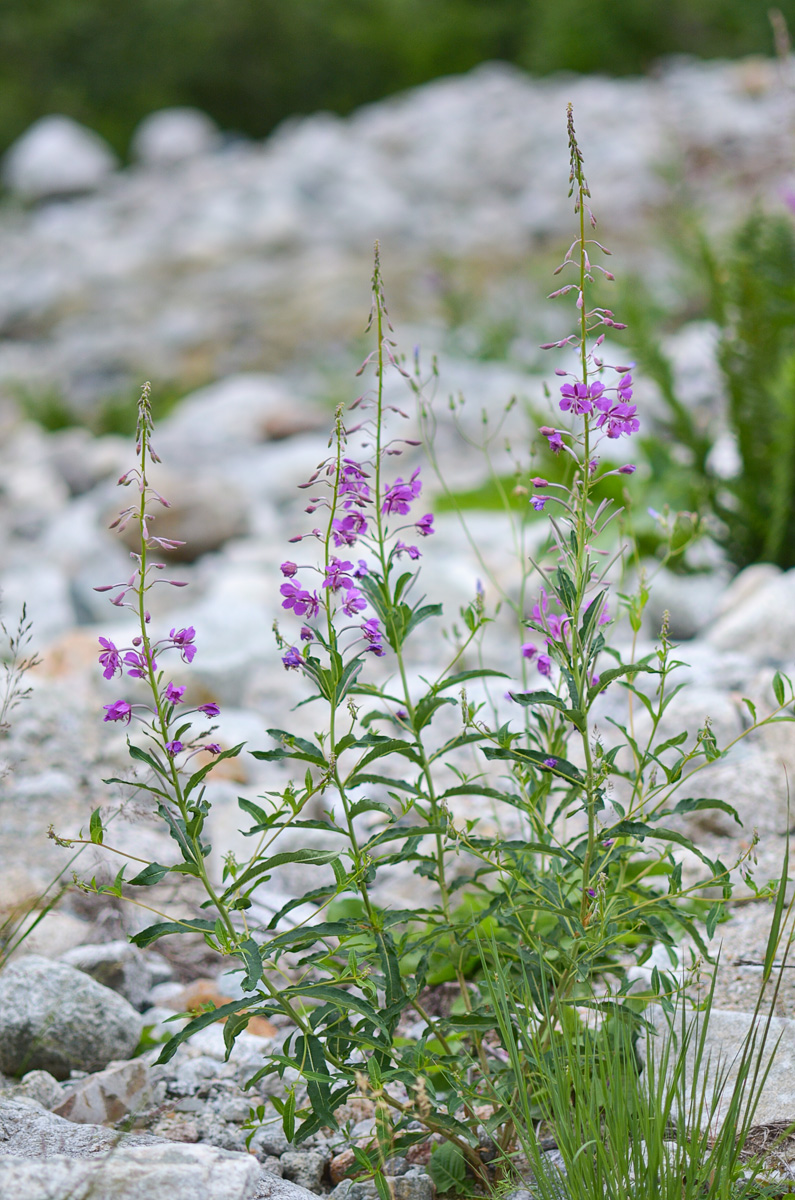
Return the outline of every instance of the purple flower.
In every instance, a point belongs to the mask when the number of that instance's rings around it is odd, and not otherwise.
[[[534,477],[531,481],[535,488],[540,488],[548,486],[548,481],[541,477]]]
[[[537,648],[533,643],[524,643],[521,647],[522,656],[531,661],[538,652]]]
[[[172,681],[168,683],[165,694],[167,700],[171,703],[181,703],[186,689],[184,686],[175,686]]]
[[[587,895],[591,898],[594,898],[596,895],[596,891],[592,888],[586,888],[585,890]]]
[[[344,545],[349,546],[354,545],[358,537],[367,533],[367,521],[359,511],[351,511],[343,518],[334,518],[332,522],[332,534],[335,546],[339,547]]]
[[[627,402],[632,398],[632,377],[631,373],[626,373],[619,381],[616,390],[620,401]]]
[[[145,653],[140,653],[133,651],[129,651],[124,654],[123,659],[128,668],[127,673],[130,677],[141,678],[145,678],[147,673],[147,659]],[[152,670],[157,671],[157,664],[153,655],[151,661]]]
[[[430,536],[434,533],[433,524],[434,518],[433,514],[427,513],[415,523],[415,528],[420,535],[424,537]]]
[[[368,575],[369,571],[366,561],[362,559],[358,559],[356,568],[352,572],[352,577],[356,579],[361,579]]]
[[[280,569],[283,575],[288,578],[292,578],[296,573],[298,568],[296,563],[288,560],[281,564]]]
[[[169,635],[174,645],[180,648],[182,660],[189,664],[193,661],[196,653],[196,648],[193,643],[195,638],[195,631],[194,627],[187,627],[179,630],[171,629]]]
[[[100,636],[99,643],[103,648],[99,656],[99,662],[104,667],[103,674],[106,679],[112,678],[117,672],[121,672],[121,665],[119,653],[114,643],[108,639]]]
[[[625,464],[618,468],[618,473],[625,475],[630,475],[634,473],[637,469],[635,465],[629,464]]]
[[[396,714],[397,718],[401,720],[408,720],[408,712],[404,709],[397,709]]]
[[[558,760],[553,757],[549,757],[544,760],[543,765],[549,768],[556,768],[558,764]]]
[[[607,438],[615,439],[624,434],[628,436],[640,429],[639,420],[634,416],[637,410],[635,405],[620,402],[614,405],[599,416],[596,423],[598,427],[607,426]]]
[[[365,597],[356,587],[351,587],[345,594],[341,607],[344,613],[349,616],[353,616],[357,613],[362,611],[368,605]]]
[[[112,704],[105,705],[106,714],[103,720],[106,722],[110,722],[122,720],[129,724],[132,710],[130,704],[120,699]]]
[[[552,661],[550,657],[546,654],[539,654],[537,661],[537,668],[540,674],[548,678],[551,675]]]
[[[548,439],[549,449],[556,454],[562,450],[564,445],[562,439],[561,432],[551,427],[542,426],[538,431]]]
[[[349,588],[354,587],[348,573],[353,570],[353,563],[348,560],[344,560],[334,557],[325,569],[325,579],[322,586],[336,592],[340,588]]]
[[[355,507],[360,506],[370,498],[370,492],[366,480],[366,475],[360,465],[351,459],[344,459],[342,464],[341,475],[338,487],[338,495],[346,495],[350,498],[345,500],[344,507],[349,510]]]
[[[301,588],[296,584],[291,582],[286,582],[280,586],[280,592],[285,598],[282,602],[282,607],[286,609],[292,609],[298,617],[307,615],[311,618],[317,614],[319,607],[319,601],[316,595]]]
[[[560,391],[562,398],[558,404],[562,411],[570,411],[576,415],[591,414],[593,410],[590,389],[586,384],[580,383],[571,384],[567,383],[561,386]]]
[[[172,758],[182,751],[184,747],[182,742],[177,739],[166,743],[165,749]]]
[[[303,660],[301,654],[295,647],[291,647],[288,651],[282,658],[285,669],[297,669],[303,667]]]
[[[420,494],[422,485],[419,478],[419,467],[412,475],[410,480],[406,484],[400,476],[387,490],[382,507],[382,513],[389,514],[408,515],[412,501]]]
[[[372,653],[378,657],[384,656],[385,651],[381,642],[382,635],[380,629],[378,620],[375,618],[370,618],[362,624],[361,629],[365,639],[369,643],[365,650]]]
[[[549,497],[537,495],[532,497],[530,502],[535,511],[542,511]]]
[[[313,640],[314,636],[313,629],[305,625],[301,627],[300,636],[301,640],[305,641],[309,641]]]
[[[614,844],[614,839],[610,838],[605,838],[601,844],[606,848],[611,848]]]
[[[599,617],[598,623],[600,626],[609,623],[610,619],[609,607],[609,603],[606,602]]]
[[[394,552],[395,553],[395,557],[400,558],[403,553],[407,553],[410,559],[415,560],[421,556],[421,553],[416,546],[408,546],[403,542],[399,540],[396,544]]]
[[[215,717],[220,714],[220,709],[218,705],[212,701],[208,703],[197,707],[197,711],[201,712],[209,718]]]
[[[204,746],[205,750],[214,755],[217,755],[221,753],[221,746],[217,743],[209,743]]]

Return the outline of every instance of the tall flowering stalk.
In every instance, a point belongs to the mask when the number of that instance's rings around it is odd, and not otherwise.
[[[203,781],[216,760],[238,754],[243,744],[225,752],[217,742],[209,740],[216,725],[193,734],[194,721],[216,718],[221,710],[212,701],[192,708],[184,706],[185,687],[170,680],[162,662],[177,655],[185,665],[192,663],[197,652],[194,627],[172,627],[167,636],[152,637],[148,594],[159,584],[182,588],[185,583],[160,575],[166,565],[154,558],[184,543],[152,533],[154,504],[168,509],[170,503],[148,482],[148,465],[160,461],[152,445],[150,385],[145,384],[140,397],[136,435],[137,465],[118,480],[122,487],[135,485],[139,499],[124,509],[110,527],[123,531],[131,522],[139,528],[138,548],[131,553],[135,571],[126,581],[98,586],[95,591],[114,592],[110,602],[118,608],[130,610],[137,619],[138,631],[129,645],[118,647],[109,637],[99,637],[99,662],[106,680],[125,675],[145,683],[150,698],[142,703],[121,698],[105,705],[105,722],[141,725],[145,738],[145,749],[127,739],[131,756],[151,768],[155,782],[142,785],[156,798],[157,808],[178,845],[184,860],[181,871],[198,877],[216,909],[222,928],[232,945],[240,938],[209,877],[205,860],[210,848],[202,840],[203,826],[209,807],[204,798]],[[152,872],[151,867],[130,883],[151,883],[167,874],[167,866]],[[194,772],[186,769],[201,751],[211,754],[211,760]],[[103,840],[95,824],[92,840]]]

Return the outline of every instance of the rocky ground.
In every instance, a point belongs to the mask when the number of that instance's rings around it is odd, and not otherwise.
[[[371,239],[381,237],[403,345],[442,350],[438,450],[454,488],[476,487],[485,477],[483,462],[458,435],[444,400],[466,393],[465,427],[475,430],[484,407],[495,421],[512,393],[540,405],[543,379],[534,346],[555,323],[537,304],[534,276],[516,293],[516,265],[534,249],[543,261],[571,225],[566,198],[565,101],[573,99],[595,203],[617,257],[636,264],[654,218],[684,189],[715,225],[734,219],[755,194],[776,205],[792,159],[788,81],[767,61],[733,64],[671,63],[649,80],[529,79],[504,66],[485,67],[339,119],[323,114],[287,125],[261,146],[225,137],[194,115],[162,114],[138,133],[133,165],[122,169],[85,132],[64,125],[31,131],[5,163],[10,195],[0,213],[0,589],[9,627],[26,601],[41,662],[2,742],[0,922],[42,912],[41,894],[58,872],[87,878],[111,870],[112,852],[91,846],[75,861],[46,834],[74,835],[102,806],[117,844],[144,858],[162,858],[168,840],[142,799],[129,799],[101,782],[128,766],[124,732],[102,722],[103,706],[119,697],[97,666],[98,636],[124,641],[129,625],[94,587],[127,576],[129,551],[107,527],[121,501],[114,481],[132,465],[132,440],[71,428],[47,434],[26,415],[48,397],[89,417],[146,375],[171,383],[184,397],[155,430],[163,468],[155,483],[173,503],[157,533],[187,541],[178,572],[191,586],[153,604],[154,623],[197,628],[197,660],[174,675],[190,702],[220,704],[219,741],[260,750],[304,693],[300,679],[283,670],[270,627],[282,613],[278,590],[289,537],[307,528],[299,484],[325,456],[333,402],[356,395],[349,344],[366,318]],[[346,1146],[373,1129],[368,1101],[352,1103],[342,1133],[290,1147],[271,1104],[273,1078],[253,1093],[242,1086],[286,1031],[265,1021],[249,1029],[225,1063],[221,1027],[205,1029],[165,1067],[152,1066],[157,1050],[132,1058],[143,1031],[157,1039],[174,1013],[236,994],[236,977],[200,943],[140,953],[126,939],[147,921],[135,908],[70,889],[11,956],[0,977],[0,1195],[28,1200],[61,1200],[87,1189],[108,1200],[307,1198],[307,1192],[371,1200],[373,1185],[345,1180]],[[659,575],[643,636],[646,649],[669,609],[688,681],[670,730],[697,730],[709,715],[720,743],[744,729],[743,696],[769,707],[773,671],[795,668],[795,573],[757,566],[734,578],[711,551],[699,576]],[[743,826],[714,813],[692,813],[684,826],[700,845],[734,863],[759,831],[757,881],[779,875],[789,827],[788,778],[795,767],[795,734],[781,723],[740,743],[730,758],[704,771],[701,791],[735,804]],[[485,578],[487,605],[517,583],[507,523],[494,513],[472,512],[469,525],[486,559],[476,562],[456,518],[441,512],[424,551],[422,584],[450,623]],[[771,909],[740,881],[730,920],[715,933],[723,952],[717,987],[716,1044],[736,1044],[738,1016],[753,1008]],[[241,846],[237,800],[274,786],[274,767],[245,754],[222,765],[210,787],[215,871],[225,850]],[[693,322],[670,345],[691,400],[721,427],[712,327]],[[785,971],[776,1007],[783,1039],[758,1117],[760,1126],[795,1119],[793,973]],[[531,313],[509,339],[510,364],[473,358],[520,294]],[[431,1200],[433,1187],[421,1160],[392,1162],[396,1200]],[[490,663],[516,677],[518,637],[503,614],[489,642]],[[414,643],[411,670],[417,675],[441,666],[444,642],[426,625]],[[300,872],[283,871],[267,897],[274,907],[307,886]],[[417,878],[395,872],[389,881],[390,899],[415,896]],[[244,1154],[250,1105],[261,1103],[267,1118]],[[479,318],[469,319],[461,279],[477,291]],[[290,713],[290,728],[313,730],[311,709]],[[652,421],[656,395],[640,385],[642,416]],[[517,444],[528,431],[519,405],[510,432]],[[646,266],[666,280],[666,263],[652,252]],[[405,407],[411,400],[396,377],[390,396]],[[424,461],[419,449],[400,462],[404,474]],[[423,467],[428,508],[437,485]],[[454,338],[446,328],[463,303]]]

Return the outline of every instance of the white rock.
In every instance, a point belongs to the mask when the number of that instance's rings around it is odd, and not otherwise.
[[[61,1200],[65,1197],[91,1196],[105,1200],[222,1200],[252,1200],[256,1195],[261,1172],[253,1157],[205,1146],[168,1143],[161,1146],[138,1146],[116,1149],[106,1156],[87,1159],[76,1159],[58,1155],[37,1161],[10,1157],[0,1159],[0,1193],[8,1200]]]
[[[153,982],[153,978],[147,958],[137,947],[122,940],[112,942],[79,946],[59,955],[61,960],[87,974],[104,986],[116,991],[139,1010],[143,1007]]]
[[[144,165],[155,167],[165,167],[212,152],[217,149],[221,138],[215,122],[205,113],[193,107],[174,107],[153,112],[143,119],[135,130],[131,144],[131,155]]]
[[[784,573],[777,573],[759,585],[741,593],[742,597],[706,631],[705,640],[719,650],[743,650],[761,663],[782,664],[795,662],[795,569]],[[761,564],[753,581],[764,580]]]
[[[101,185],[118,165],[117,158],[108,144],[97,134],[64,115],[52,115],[39,119],[11,146],[3,160],[2,168],[3,180],[8,188],[27,199],[37,200],[92,191]]]
[[[712,1010],[709,1016],[709,1026],[706,1034],[703,1059],[698,1077],[694,1077],[694,1061],[704,1014],[688,1014],[688,1024],[698,1022],[687,1051],[685,1079],[687,1096],[699,1095],[702,1087],[706,1088],[707,1103],[703,1106],[693,1105],[703,1122],[719,1122],[728,1105],[739,1068],[743,1042],[752,1027],[751,1014],[731,1011]],[[772,1017],[765,1047],[761,1054],[762,1064],[759,1079],[764,1079],[766,1067],[772,1057],[772,1065],[762,1087],[753,1121],[754,1127],[778,1123],[788,1124],[795,1121],[795,1020]],[[643,1016],[656,1026],[657,1033],[651,1044],[657,1048],[653,1052],[659,1055],[659,1044],[667,1034],[668,1020],[659,1008],[650,1008]],[[712,1114],[711,1097],[718,1080],[725,1077],[726,1082],[716,1114]],[[644,1063],[648,1056],[646,1043],[641,1037],[638,1048]],[[761,1041],[765,1018],[763,1013],[758,1022],[757,1041]],[[676,1030],[681,1031],[681,1013],[676,1018]]]

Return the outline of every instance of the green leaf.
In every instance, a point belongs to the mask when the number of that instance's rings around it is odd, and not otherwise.
[[[251,1005],[251,996],[240,1000],[233,1001],[198,1015],[179,1031],[164,1045],[156,1064],[161,1065],[167,1063],[174,1055],[181,1044],[187,1040],[195,1033],[211,1024],[237,1013],[242,1009],[248,1009]],[[229,1048],[227,1048],[227,1059],[229,1054]]]
[[[370,799],[364,799],[355,803],[350,810],[350,817],[352,818],[366,812],[377,811],[387,816],[391,821],[395,821],[395,815],[389,805],[383,802]]]
[[[535,767],[544,767],[546,759],[553,756],[533,751],[510,750],[499,747],[485,747],[483,753],[489,759],[501,759]],[[582,784],[583,778],[578,768],[566,760],[557,757],[554,773],[573,783]]]
[[[339,856],[339,851],[331,850],[327,851],[313,848],[305,848],[292,851],[285,851],[256,861],[245,870],[221,896],[222,901],[228,899],[235,891],[256,877],[280,866],[291,863],[302,863],[308,865],[326,865]]]
[[[249,992],[255,990],[262,977],[263,965],[259,949],[253,938],[249,937],[240,946],[237,952],[245,964],[246,972],[241,982],[243,990]]]
[[[784,681],[779,671],[776,671],[773,678],[772,685],[775,698],[779,705],[783,705],[785,701],[785,688]]]
[[[584,614],[580,630],[580,639],[583,644],[586,644],[592,633],[603,610],[604,602],[608,592],[605,588],[589,605]]]
[[[239,755],[245,743],[245,741],[232,748],[225,750],[214,756],[212,761],[206,764],[193,774],[191,775],[184,788],[184,795],[186,799],[195,788],[213,769],[219,761]]]
[[[130,937],[130,941],[141,948],[145,948],[161,937],[172,934],[197,933],[215,932],[215,921],[197,918],[187,918],[183,921],[171,921],[157,923]]]
[[[137,875],[133,878],[127,881],[131,886],[150,886],[159,882],[172,869],[168,866],[166,866],[156,863],[150,863]]]
[[[92,843],[102,845],[104,837],[104,830],[99,807],[92,812],[90,819],[90,839]]]
[[[439,1192],[453,1192],[458,1195],[466,1190],[466,1160],[459,1147],[450,1142],[443,1142],[432,1151],[428,1164],[428,1173]]]
[[[660,669],[649,664],[651,655],[635,664],[625,664],[615,668],[610,668],[600,673],[599,682],[589,688],[588,693],[589,703],[613,681],[618,678],[631,674],[644,673],[660,674]]]
[[[130,756],[134,759],[145,763],[151,767],[155,772],[162,776],[166,775],[166,769],[164,765],[152,755],[128,741],[128,748]]]
[[[742,827],[742,823],[735,809],[725,801],[713,798],[683,798],[677,802],[674,808],[670,810],[672,814],[686,813],[708,809],[715,809],[723,811],[732,817],[738,825]]]
[[[434,688],[434,691],[439,692],[458,686],[471,679],[492,678],[509,678],[510,676],[503,672],[497,670],[487,669],[471,669],[453,675],[446,678]]]

